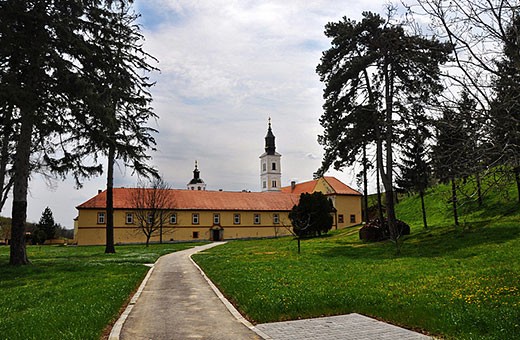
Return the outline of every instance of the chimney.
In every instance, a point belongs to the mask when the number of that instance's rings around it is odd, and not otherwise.
[[[98,189],[98,194],[101,194],[102,193],[102,189]]]
[[[292,180],[294,181],[291,181],[291,191],[294,191],[296,185],[296,181]]]

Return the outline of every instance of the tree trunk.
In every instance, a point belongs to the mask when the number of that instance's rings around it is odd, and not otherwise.
[[[363,144],[363,186],[364,194],[363,196],[364,204],[363,219],[366,224],[368,221],[368,181],[367,176],[368,160],[366,154],[366,144]]]
[[[109,147],[108,157],[107,180],[106,208],[107,217],[106,220],[106,242],[105,253],[115,253],[114,240],[114,221],[113,214],[114,216],[113,201],[113,171],[115,159],[115,147],[111,144]]]
[[[381,151],[380,172],[385,190],[386,206],[386,215],[391,239],[396,243],[397,251],[399,253],[400,249],[398,240],[400,236],[396,227],[396,219],[394,203],[393,178],[393,155],[392,150],[393,128],[393,80],[391,68],[388,58],[385,58],[385,64],[383,67],[385,85],[385,119],[386,133],[385,137],[386,157],[386,173],[383,165],[382,156],[382,149]]]
[[[458,217],[457,204],[457,198],[456,187],[455,178],[452,178],[451,180],[452,192],[452,201],[453,211],[455,226],[458,227],[459,225]]]
[[[477,186],[478,202],[478,206],[481,207],[483,203],[482,193],[481,186],[481,181],[480,174],[477,172],[475,176],[476,178]]]
[[[424,192],[422,189],[420,192],[421,204],[422,210],[423,224],[425,229],[427,229],[428,228],[427,221],[425,205],[424,200]]]
[[[8,181],[6,184],[7,172],[7,166],[9,162],[10,158],[9,150],[10,130],[12,126],[12,120],[11,122],[12,113],[12,109],[6,106],[3,111],[3,117],[4,115],[3,124],[3,132],[1,144],[0,161],[0,212],[3,208],[6,200],[10,191],[12,185],[12,181]]]
[[[160,215],[160,219],[159,223],[160,223],[159,227],[160,231],[160,244],[164,243],[163,242],[163,214],[161,210]]]
[[[27,212],[27,202],[28,184],[30,172],[30,159],[32,139],[34,111],[29,109],[27,110],[21,110],[21,120],[20,137],[16,149],[16,154],[13,169],[14,175],[12,213],[11,238],[10,249],[10,265],[24,265],[30,263],[28,259],[26,251],[25,228]]]
[[[517,187],[518,199],[519,205],[520,203],[520,166],[518,166],[514,168],[515,178]]]
[[[379,170],[376,170],[376,177],[377,195],[378,213],[380,221],[383,222],[384,220],[383,208],[382,203],[382,199],[380,180]]]

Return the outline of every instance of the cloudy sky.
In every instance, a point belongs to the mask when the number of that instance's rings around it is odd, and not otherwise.
[[[321,164],[322,148],[317,142],[317,136],[322,130],[318,120],[322,111],[322,85],[315,71],[322,52],[330,47],[330,43],[323,33],[325,24],[330,21],[337,21],[344,17],[359,19],[363,10],[384,14],[387,1],[381,0],[271,0],[267,1],[233,0],[136,0],[135,9],[142,14],[139,22],[146,40],[145,49],[159,60],[158,66],[161,71],[153,75],[156,85],[152,90],[154,108],[160,119],[151,124],[158,129],[157,148],[152,161],[173,188],[185,188],[192,175],[195,160],[199,161],[199,168],[208,190],[260,190],[259,155],[263,153],[268,118],[271,117],[278,152],[282,154],[282,185],[289,185],[291,180],[302,181],[310,180]],[[72,180],[50,182],[35,174],[30,183],[28,221],[37,222],[46,206],[50,207],[57,222],[69,228],[73,227],[73,219],[77,214],[75,207],[90,198],[105,187],[106,179],[101,177],[86,181],[82,189],[76,190]],[[131,171],[120,168],[115,173],[115,186],[134,186],[137,180],[131,176]],[[353,170],[329,173],[357,190]],[[3,216],[10,216],[11,205],[9,201],[2,212]]]

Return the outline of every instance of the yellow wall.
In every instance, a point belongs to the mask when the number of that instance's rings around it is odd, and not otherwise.
[[[332,200],[333,204],[337,211],[335,221],[337,224],[337,228],[340,229],[350,226],[356,225],[362,223],[361,200],[362,196],[352,195],[340,195],[334,194],[334,190],[327,182],[324,178],[319,178],[313,192],[319,191],[328,196]],[[340,215],[343,215],[343,223],[340,222]],[[351,215],[354,215],[354,222],[351,222]]]
[[[334,195],[334,205],[337,211],[336,213],[338,220],[338,229],[341,229],[350,226],[356,225],[362,223],[361,200],[361,196],[341,195]],[[343,215],[343,223],[339,223],[339,215]],[[355,220],[351,223],[351,215],[354,215]]]
[[[163,241],[178,240],[213,240],[212,229],[222,229],[221,236],[223,240],[230,239],[281,236],[290,235],[292,228],[288,215],[288,211],[275,212],[271,211],[258,212],[250,211],[174,211],[177,215],[177,224],[166,223],[163,227]],[[332,226],[339,229],[358,224],[362,222],[361,209],[361,196],[330,194],[334,191],[322,177],[318,182],[314,190],[326,194],[332,201],[337,211],[334,222],[337,226]],[[101,209],[80,209],[75,224],[75,241],[80,245],[105,244],[105,224],[97,224],[98,212],[105,212]],[[116,244],[135,243],[144,243],[146,239],[145,235],[137,226],[136,219],[134,213],[134,224],[126,224],[126,213],[132,213],[132,209],[119,209],[114,212],[114,238]],[[213,219],[213,213],[220,213],[220,225],[214,225]],[[199,224],[192,224],[192,213],[199,213]],[[158,242],[160,238],[158,230],[151,237],[150,242]],[[260,224],[254,224],[254,213],[260,214],[261,218]],[[279,224],[273,224],[273,213],[279,214]],[[234,224],[234,214],[240,214],[240,224]],[[339,215],[343,215],[343,222],[339,222]],[[194,238],[194,232],[198,232],[198,238]],[[351,215],[356,219],[351,223]]]
[[[321,192],[326,195],[335,193],[334,189],[329,185],[323,177],[319,178],[314,189],[314,192]]]
[[[250,238],[255,237],[269,237],[290,235],[291,225],[287,212],[218,211],[174,211],[177,215],[177,224],[166,223],[163,227],[163,241],[178,240],[212,240],[211,229],[222,229],[222,239]],[[105,244],[105,224],[97,224],[98,212],[104,212],[104,210],[88,209],[80,209],[77,222],[78,226],[75,238],[79,245]],[[137,228],[137,224],[126,224],[126,213],[133,212],[129,210],[115,210],[114,215],[114,239],[116,244],[135,243],[144,243],[146,238],[143,232]],[[220,213],[220,225],[214,225],[213,221],[214,213]],[[199,213],[199,224],[192,224],[192,213]],[[151,237],[150,242],[158,242],[160,238],[158,230]],[[254,224],[254,213],[260,214],[260,224]],[[273,224],[273,213],[279,214],[279,224]],[[234,214],[240,214],[240,224],[234,224]],[[194,232],[198,232],[198,238],[194,238]]]

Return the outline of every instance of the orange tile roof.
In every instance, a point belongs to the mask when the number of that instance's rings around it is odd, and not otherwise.
[[[299,183],[295,185],[295,186],[293,190],[291,186],[283,187],[282,186],[281,191],[287,193],[292,193],[300,195],[300,194],[305,193],[313,193],[317,183],[317,180],[313,180],[307,182]]]
[[[329,176],[325,176],[327,177],[324,177],[325,181],[335,190],[336,194],[353,195],[362,195],[361,193],[353,189],[347,185],[343,183],[334,177]]]
[[[336,194],[347,195],[362,195],[359,192],[351,188],[334,177],[328,176],[322,178],[332,187]],[[310,193],[314,192],[316,186],[319,180],[318,179],[313,180],[296,184],[295,188],[293,189],[289,186],[281,188],[282,192],[298,194],[305,193]]]
[[[217,191],[204,191],[190,190],[170,189],[168,191],[173,206],[172,209],[183,210],[229,210],[242,211],[246,210],[251,211],[289,211],[299,200],[300,195],[280,192],[239,192]],[[132,188],[114,188],[114,209],[133,209],[132,196],[137,189]],[[106,195],[106,191],[104,191],[76,207],[78,209],[105,209]]]

